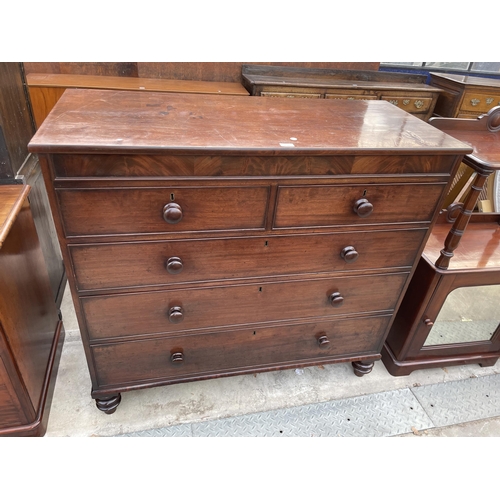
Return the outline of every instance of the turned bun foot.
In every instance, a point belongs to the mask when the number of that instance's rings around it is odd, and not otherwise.
[[[361,377],[366,374],[370,373],[372,371],[374,364],[374,362],[369,362],[355,361],[357,362],[352,362],[353,369],[356,376]]]
[[[97,408],[107,414],[111,414],[115,412],[117,408],[121,401],[121,394],[116,394],[118,395],[113,395],[108,397],[96,399],[96,404]]]

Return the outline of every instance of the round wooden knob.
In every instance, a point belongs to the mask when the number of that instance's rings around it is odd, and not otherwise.
[[[357,260],[359,256],[358,252],[357,252],[353,246],[347,246],[342,250],[340,255],[347,263],[351,263]]]
[[[165,267],[168,272],[169,273],[173,275],[179,274],[183,269],[183,264],[182,260],[178,257],[170,257],[165,264]]]
[[[163,217],[166,222],[171,224],[175,224],[181,221],[183,216],[183,212],[181,206],[176,203],[169,203],[163,207]]]
[[[362,218],[367,217],[373,212],[373,205],[366,199],[363,198],[356,201],[353,208],[354,211],[358,216]]]
[[[344,299],[339,292],[333,292],[329,297],[330,304],[334,307],[338,307],[342,306]]]
[[[184,318],[184,313],[182,307],[178,306],[174,306],[169,309],[168,314],[168,318],[170,322],[176,324],[181,322]]]
[[[330,342],[329,341],[326,335],[321,335],[317,340],[318,344],[320,348],[324,348],[328,347]]]
[[[181,363],[184,361],[184,357],[182,352],[174,352],[176,353],[172,353],[170,359],[172,363],[176,364]]]
[[[424,321],[424,324],[429,327],[431,327],[435,324],[428,318],[427,317]]]

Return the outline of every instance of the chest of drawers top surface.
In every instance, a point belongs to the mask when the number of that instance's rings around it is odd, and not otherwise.
[[[464,144],[384,101],[342,101],[332,100],[327,102],[295,101],[258,97],[195,95],[150,93],[144,94],[133,92],[68,89],[30,142],[29,151],[37,153],[118,153],[219,154],[238,154],[279,156],[345,154],[379,154],[419,154],[438,151],[442,154],[470,153]]]

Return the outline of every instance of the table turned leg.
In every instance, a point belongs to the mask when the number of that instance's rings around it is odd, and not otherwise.
[[[96,398],[96,404],[97,408],[107,414],[111,414],[115,412],[117,408],[121,401],[121,395],[119,392],[118,394],[100,398]]]
[[[373,362],[354,361],[356,362],[352,362],[353,369],[356,376],[361,377],[366,374],[370,373],[372,371],[374,364],[374,362]]]

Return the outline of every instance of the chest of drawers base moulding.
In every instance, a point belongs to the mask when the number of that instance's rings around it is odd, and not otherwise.
[[[351,101],[303,102],[265,98],[71,90],[64,94],[30,143],[29,149],[39,155],[63,254],[92,384],[91,395],[102,412],[114,413],[124,391],[218,377],[340,362],[351,362],[358,377],[370,372],[380,353],[387,333],[434,221],[451,175],[470,148],[386,102]]]

